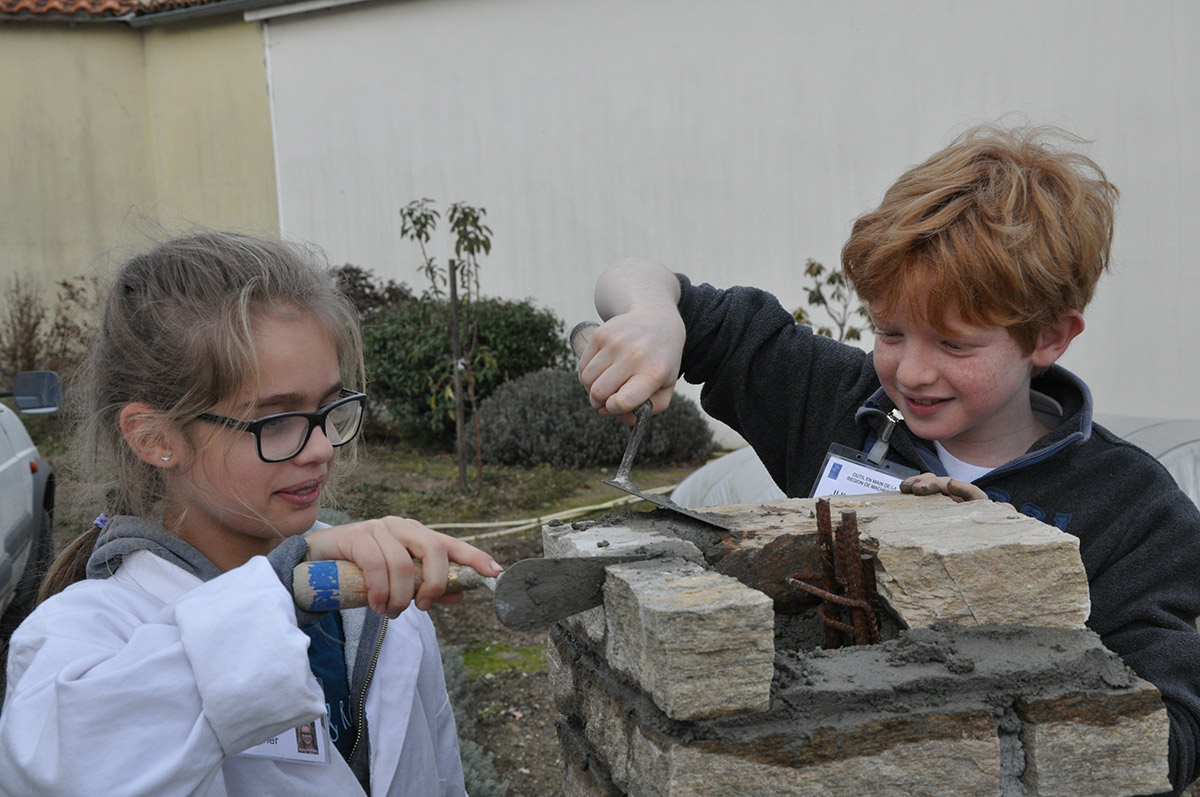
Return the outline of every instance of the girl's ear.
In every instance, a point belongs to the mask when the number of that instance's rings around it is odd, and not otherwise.
[[[143,461],[153,466],[168,469],[176,466],[183,453],[182,440],[181,436],[172,430],[162,413],[141,402],[133,402],[123,407],[118,418],[124,438],[133,452]]]
[[[1030,356],[1031,363],[1038,368],[1046,368],[1053,364],[1064,354],[1072,340],[1084,330],[1084,319],[1077,310],[1067,310],[1040,333],[1034,350]]]

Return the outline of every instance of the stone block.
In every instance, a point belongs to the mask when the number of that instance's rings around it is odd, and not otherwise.
[[[543,553],[546,558],[563,558],[587,556],[658,556],[683,559],[701,564],[705,559],[698,548],[691,542],[654,530],[617,525],[589,524],[580,526],[561,524],[554,526],[543,526]],[[603,605],[571,616],[560,621],[574,633],[597,647],[604,645],[606,630],[605,611]]]
[[[631,770],[632,736],[638,726],[631,719],[630,702],[620,688],[583,675],[578,678],[578,718],[581,722],[583,736],[612,775],[613,781],[623,788],[628,789],[626,774]]]
[[[998,742],[992,709],[984,706],[864,719],[863,715],[830,716],[815,723],[804,720],[762,725],[734,723],[688,725],[690,740],[678,733],[679,724],[665,721],[656,708],[644,705],[626,689],[607,687],[594,674],[578,678],[581,733],[615,786],[634,797],[676,797],[713,794],[832,795],[926,795],[995,793],[999,779]],[[591,795],[587,785],[567,797]]]
[[[605,641],[606,629],[606,618],[604,606],[602,605],[570,616],[559,621],[581,638],[598,647],[602,647]]]
[[[779,795],[789,797],[806,797],[810,795],[906,797],[917,795],[975,794],[996,793],[998,780],[997,743],[989,711],[952,719],[953,735],[900,742],[862,755],[817,760],[805,767],[792,767],[675,741],[655,740],[637,731],[633,735],[632,765],[627,782],[628,794],[635,796],[674,797],[707,794]],[[853,744],[853,739],[843,739],[841,744]]]
[[[561,793],[565,797],[622,797],[626,793],[614,785],[606,767],[592,755],[592,750],[575,724],[565,719],[561,719],[556,722],[556,728],[563,760],[563,787]]]
[[[560,714],[569,716],[579,714],[579,708],[577,704],[578,691],[575,681],[576,668],[570,660],[571,653],[558,644],[555,636],[551,633],[546,650],[547,672],[551,698]]]
[[[735,713],[764,711],[769,708],[774,652],[774,613],[771,599],[733,579],[686,562],[653,560],[609,566],[604,588],[607,629],[604,651],[611,668],[639,685],[671,719],[697,719]]]
[[[1078,549],[1078,539],[1047,524],[987,500],[959,504],[944,496],[919,497],[895,494],[838,498],[831,503],[835,523],[844,509],[856,510],[864,549],[876,552],[878,592],[903,627],[928,626],[941,619],[967,625],[1009,624],[1056,628],[1082,629],[1090,611],[1088,584]]]
[[[1140,680],[1135,688],[1121,691],[1079,693],[1038,700],[1018,700],[1015,707],[1022,724],[1020,736],[1026,759],[1026,768],[1021,780],[1031,794],[1089,797],[1098,793],[1095,778],[1098,762],[1103,762],[1105,793],[1114,795],[1158,793],[1172,791],[1165,752],[1168,747],[1169,719],[1158,692],[1150,683]]]
[[[561,524],[557,526],[543,526],[543,550],[545,558],[562,558],[584,556],[639,556],[678,557],[702,564],[704,560],[699,549],[691,542],[651,529],[636,529],[627,525],[580,524],[580,526]]]

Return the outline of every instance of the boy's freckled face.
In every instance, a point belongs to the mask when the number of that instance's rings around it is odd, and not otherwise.
[[[874,366],[884,390],[900,410],[909,428],[923,439],[940,441],[952,455],[975,465],[998,466],[1025,452],[1045,431],[1033,415],[1030,398],[1031,361],[1006,329],[999,327],[975,327],[964,322],[957,311],[946,312],[945,321],[954,334],[944,335],[900,312],[883,318],[877,305],[872,305],[872,316],[877,330],[874,349]]]
[[[186,466],[172,476],[168,492],[171,514],[176,516],[185,509],[180,534],[221,568],[232,567],[273,548],[283,538],[304,532],[315,522],[322,489],[335,451],[319,428],[314,430],[301,452],[291,460],[266,464],[257,455],[254,436],[248,432],[196,422],[190,425],[187,432],[194,450]],[[241,395],[211,410],[217,414],[248,420],[283,412],[312,412],[336,399],[341,383],[339,360],[335,345],[322,325],[309,315],[262,315],[254,325],[260,384],[248,386]]]

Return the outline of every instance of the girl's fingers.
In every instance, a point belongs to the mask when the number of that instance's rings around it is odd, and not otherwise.
[[[398,521],[411,522],[389,517],[381,521],[385,528],[372,538],[378,548],[386,567],[386,582],[380,585],[380,596],[384,609],[380,612],[393,619],[413,601],[416,591],[414,587],[415,568],[412,561],[415,555],[397,536],[392,526]],[[422,562],[422,584],[432,576],[436,583],[436,568],[431,569],[426,563]],[[444,589],[444,571],[441,582]],[[379,605],[372,599],[372,606]]]
[[[423,578],[415,597],[418,608],[426,611],[434,602],[455,603],[462,599],[460,593],[445,594],[450,562],[470,567],[485,576],[498,576],[503,569],[491,556],[477,548],[453,537],[429,530],[415,521],[407,521],[411,526],[407,528],[409,551],[422,561]]]
[[[499,576],[503,571],[503,567],[493,559],[491,555],[461,540],[442,534],[446,542],[448,555],[451,561],[471,567],[482,575],[488,577]]]
[[[395,617],[412,600],[414,574],[413,557],[404,545],[395,540],[388,518],[363,522],[328,530],[341,532],[338,541],[343,552],[335,555],[353,562],[362,570],[370,608],[380,614]]]
[[[462,598],[455,597],[444,601],[450,561],[470,566],[485,576],[496,576],[503,570],[488,554],[460,540],[431,530],[414,520],[396,517],[388,517],[318,531],[308,535],[309,559],[345,559],[353,562],[362,570],[370,606],[378,613],[395,617],[415,599],[419,608],[425,610],[436,601],[454,603]],[[414,558],[422,561],[422,578],[419,588],[414,589]]]
[[[422,563],[422,581],[414,597],[418,608],[425,611],[438,599],[443,596],[447,584],[449,560],[443,536],[418,525],[419,529],[414,530],[406,529],[409,533],[407,543]]]

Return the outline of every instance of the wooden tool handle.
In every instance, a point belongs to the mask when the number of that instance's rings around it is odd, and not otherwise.
[[[569,335],[569,342],[577,358],[581,357],[596,330],[600,325],[598,322],[590,320],[577,323],[571,331]]]
[[[345,560],[303,561],[293,569],[293,592],[296,605],[304,611],[321,612],[367,606],[367,590],[361,569],[353,563]],[[470,567],[450,562],[446,593],[455,593],[486,585],[486,578]],[[414,592],[420,585],[423,578],[421,561],[414,561]]]

